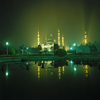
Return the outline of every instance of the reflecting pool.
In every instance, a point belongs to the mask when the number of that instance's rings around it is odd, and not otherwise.
[[[93,66],[90,65],[91,61],[85,61],[69,60],[71,61],[65,60],[61,60],[57,61],[39,61],[19,62],[14,62],[0,63],[0,100],[44,100],[74,100],[72,99],[79,100],[90,100],[94,99],[99,100],[100,88],[100,76],[99,63],[97,63],[98,61],[93,65],[93,62],[92,64]]]

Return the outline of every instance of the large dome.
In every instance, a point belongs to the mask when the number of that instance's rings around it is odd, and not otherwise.
[[[46,44],[52,45],[54,43],[54,39],[53,39],[52,35],[49,36],[51,37],[47,39]]]

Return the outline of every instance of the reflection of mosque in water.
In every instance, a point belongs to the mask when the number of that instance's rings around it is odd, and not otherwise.
[[[48,70],[49,72],[50,70],[51,75],[53,75],[54,68],[55,70],[56,68],[52,65],[54,65],[54,61],[45,61],[44,68],[45,66],[46,75]],[[65,70],[65,66],[61,66],[63,67],[59,66],[58,69],[58,76],[60,80],[61,78],[62,72],[64,75]],[[84,65],[85,73],[86,73],[86,77],[88,77],[89,72],[88,69],[89,71],[88,65]],[[38,78],[40,78],[40,71],[42,67],[41,66],[38,66]],[[76,71],[76,66],[74,66],[74,71]],[[39,65],[40,61],[38,64]],[[71,61],[70,63],[72,63]],[[42,62],[43,62],[43,61],[42,60]]]
[[[54,62],[56,61],[38,61],[36,62],[35,60],[35,65],[37,62],[37,70],[38,80],[40,78],[41,74],[41,69],[44,69],[46,73],[47,76],[47,73],[51,75],[53,75],[54,71],[57,70],[59,79],[61,79],[62,74],[64,74],[65,70],[65,66],[60,67],[62,66],[58,66],[56,69],[54,66]],[[89,75],[89,65],[84,65],[83,69],[84,68],[85,69],[86,77],[90,76]],[[9,73],[8,72],[8,62],[6,65],[6,73],[5,73],[8,78]],[[28,63],[25,63],[26,67],[26,70],[30,70],[29,69]],[[4,67],[1,67],[1,69],[4,73]],[[76,66],[74,66],[74,71],[76,71]],[[71,63],[72,63],[72,61],[68,62]]]
[[[88,77],[88,65],[84,65],[85,69],[86,77]]]
[[[54,65],[54,61],[38,61],[37,75],[38,75],[38,80],[40,78],[40,75],[41,75],[41,68],[46,68],[44,69],[46,73],[47,76],[47,72],[49,72],[50,74],[53,75],[53,72],[56,68],[53,66]],[[65,70],[64,70],[64,66],[63,67],[60,67],[60,66],[58,67],[58,77],[59,77],[59,79],[61,79],[61,74],[63,73],[63,75]],[[43,65],[43,63],[45,64]],[[44,66],[44,67],[43,67]]]

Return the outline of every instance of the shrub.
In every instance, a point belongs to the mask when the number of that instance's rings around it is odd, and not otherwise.
[[[9,54],[11,55],[15,55],[15,50],[12,48],[11,47],[8,51]]]
[[[66,55],[66,51],[63,49],[58,49],[55,53],[55,55],[57,55],[61,57],[65,56]]]

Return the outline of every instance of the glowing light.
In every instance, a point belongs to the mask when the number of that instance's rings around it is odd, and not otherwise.
[[[61,76],[61,74],[60,72],[58,76]]]
[[[40,71],[40,66],[38,66],[38,71]]]
[[[60,30],[58,28],[58,44],[60,47]]]
[[[61,69],[58,69],[58,72],[61,72]]]
[[[6,76],[8,76],[8,72],[6,72]]]
[[[7,43],[6,41],[6,45],[9,45],[8,41]]]
[[[70,47],[70,50],[72,50],[72,47]]]
[[[58,72],[61,72],[61,67],[58,67]]]
[[[63,74],[65,70],[64,69],[64,65],[62,68]]]
[[[86,73],[88,73],[88,70],[86,70]]]
[[[75,42],[73,45],[76,46]]]
[[[40,76],[40,72],[38,72],[38,76]]]
[[[85,45],[87,43],[87,39],[85,39]]]
[[[60,32],[59,28],[58,31],[59,32]]]
[[[47,61],[47,65],[48,64],[52,63],[52,61]]]
[[[85,69],[88,69],[88,66],[86,65]]]
[[[76,68],[74,68],[74,71],[76,71]]]
[[[87,35],[85,35],[85,38],[87,38]]]
[[[26,65],[28,65],[28,62],[26,62]]]
[[[74,61],[70,61],[71,65],[73,62]]]
[[[85,40],[84,41],[86,46],[87,42],[87,35],[85,30],[85,35],[84,36]]]
[[[40,78],[40,76],[37,77]]]
[[[86,77],[88,77],[88,74],[86,74]]]
[[[61,77],[58,78],[61,79]]]
[[[62,34],[62,46],[64,46],[64,36]]]

